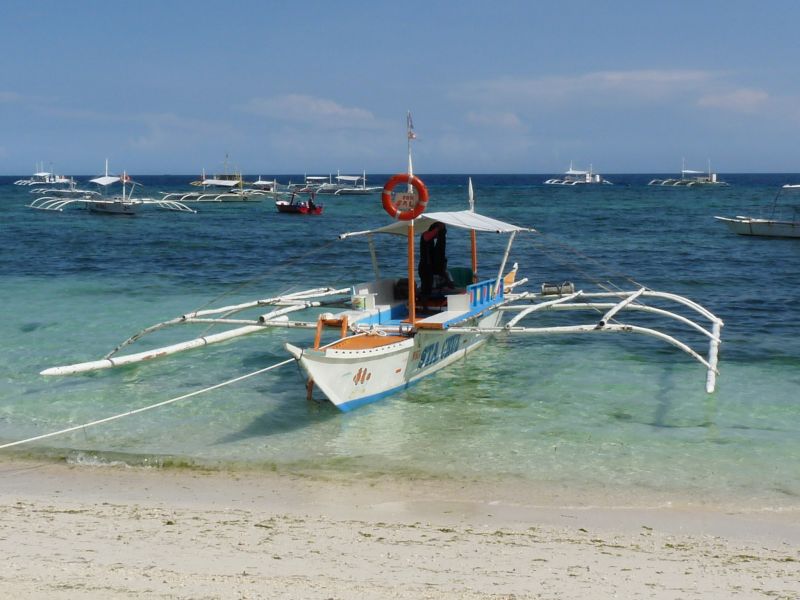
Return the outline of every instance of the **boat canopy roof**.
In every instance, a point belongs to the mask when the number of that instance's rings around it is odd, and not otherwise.
[[[93,183],[104,186],[110,185],[119,181],[120,181],[120,177],[105,175],[100,177],[89,180]]]
[[[452,227],[479,232],[508,233],[526,231],[535,232],[535,229],[522,227],[511,224],[467,210],[451,212],[434,212],[426,213],[414,220],[415,227],[423,231],[436,222],[440,222]],[[340,239],[357,236],[381,233],[400,235],[406,235],[409,221],[396,221],[388,225],[371,230],[344,233],[340,235]]]
[[[565,175],[585,175],[589,174],[589,171],[570,168],[565,173]]]
[[[362,176],[337,175],[336,179],[343,181],[348,181],[357,182],[362,179]]]

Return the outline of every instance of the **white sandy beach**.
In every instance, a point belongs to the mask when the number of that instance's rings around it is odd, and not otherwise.
[[[661,598],[800,598],[800,517],[796,511],[738,511],[670,506],[649,507],[630,499],[592,507],[574,503],[558,493],[543,495],[521,485],[358,478],[345,480],[338,476],[261,473],[233,474],[38,463],[0,462],[0,551],[3,557],[0,581],[3,598],[92,599],[139,598],[356,598]]]

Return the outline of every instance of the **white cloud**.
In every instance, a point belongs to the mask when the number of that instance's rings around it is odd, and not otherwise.
[[[599,71],[573,76],[555,76],[517,79],[507,78],[478,82],[469,85],[470,96],[476,96],[484,102],[517,104],[536,101],[561,102],[572,99],[584,99],[589,95],[595,97],[600,94],[620,98],[643,98],[666,97],[692,90],[703,89],[718,76],[713,73],[700,70],[633,70],[631,71]]]
[[[22,101],[23,97],[19,94],[15,92],[4,91],[0,91],[0,103],[13,103]]]
[[[41,114],[54,117],[98,123],[106,127],[112,127],[119,131],[119,136],[127,135],[129,143],[133,148],[153,149],[179,145],[188,141],[194,141],[222,136],[231,134],[231,128],[218,122],[182,116],[172,113],[110,113],[88,109],[47,106],[40,108]]]
[[[482,126],[514,130],[522,129],[523,125],[519,117],[514,112],[480,112],[472,111],[467,114],[467,121],[472,124]]]
[[[199,119],[183,117],[172,113],[147,114],[134,115],[124,118],[126,120],[146,127],[146,132],[130,140],[131,146],[138,148],[155,148],[179,145],[191,140],[202,140],[231,134],[231,129],[221,124]]]
[[[332,128],[349,127],[371,128],[377,126],[378,122],[372,112],[363,108],[343,106],[332,100],[300,94],[287,94],[268,98],[253,98],[238,107],[242,111],[261,116],[284,120],[288,120]]]
[[[769,100],[769,94],[761,90],[743,88],[731,92],[705,95],[699,98],[697,104],[701,107],[712,108],[749,113],[755,112]]]

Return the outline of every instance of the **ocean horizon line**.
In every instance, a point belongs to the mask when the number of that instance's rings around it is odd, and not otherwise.
[[[565,173],[564,171],[536,172],[455,172],[431,171],[415,173],[420,177],[429,176],[445,176],[449,177],[462,176],[482,177],[487,176],[509,176],[532,177],[556,175]],[[784,175],[800,175],[800,170],[796,171],[712,171],[720,175],[751,176],[767,175],[771,176]],[[674,175],[680,171],[602,171],[605,176],[653,176]],[[149,177],[199,177],[198,173],[169,173],[139,172],[135,170],[125,169],[124,171],[130,175]],[[310,170],[304,171],[277,173],[270,173],[269,177],[305,176],[311,173],[335,177],[337,174]],[[0,178],[19,178],[30,177],[30,173],[13,173],[9,174],[0,174]],[[397,171],[375,171],[370,177],[390,176]],[[240,173],[245,177],[264,177],[267,171],[250,173],[246,172]],[[98,177],[97,173],[82,173],[70,175],[70,177]],[[338,174],[350,172],[339,170]]]

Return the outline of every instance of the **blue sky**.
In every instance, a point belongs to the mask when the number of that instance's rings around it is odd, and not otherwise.
[[[678,172],[684,156],[688,167],[704,169],[709,158],[717,172],[800,171],[800,44],[797,33],[800,3],[789,1],[757,2],[538,1],[303,1],[283,2],[79,1],[64,2],[4,0],[0,28],[0,55],[4,56],[0,89],[0,174],[28,174],[39,160],[65,174],[97,174],[108,156],[113,169],[145,174],[220,172],[227,153],[230,167],[257,174],[401,171],[405,165],[405,114],[411,109],[416,129],[415,166],[420,173],[550,173],[591,164],[599,172]]]

